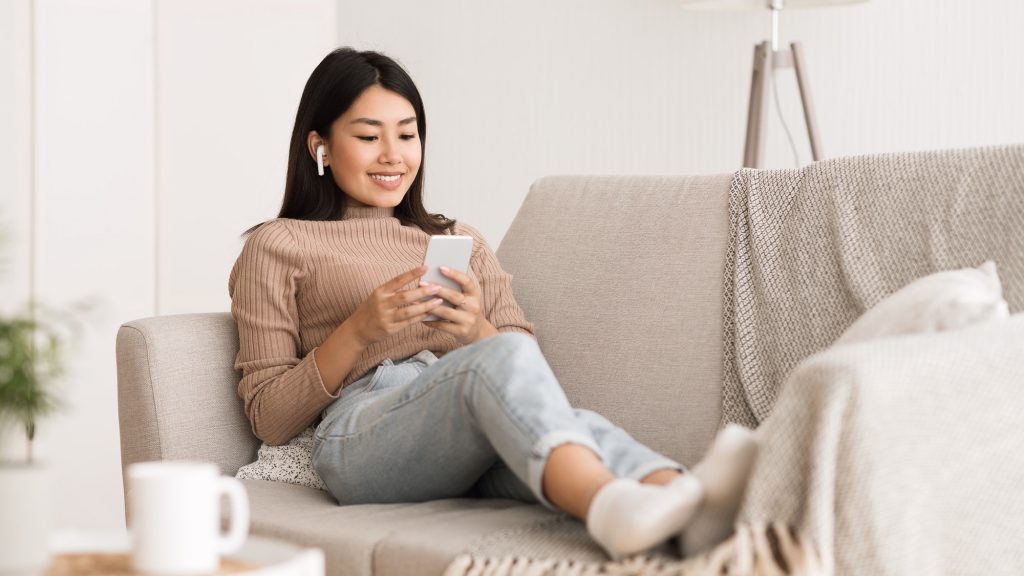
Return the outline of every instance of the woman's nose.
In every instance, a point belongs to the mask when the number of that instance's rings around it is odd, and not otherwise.
[[[393,140],[389,138],[382,139],[383,145],[379,161],[384,164],[396,164],[402,161],[401,155],[399,154],[397,145]]]

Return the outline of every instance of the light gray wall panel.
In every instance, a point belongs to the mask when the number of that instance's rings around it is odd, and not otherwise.
[[[153,183],[152,2],[134,0],[37,0],[34,36],[36,49],[36,161],[37,233],[36,281],[38,301],[60,311],[87,302],[90,310],[77,316],[83,331],[68,357],[67,375],[59,388],[65,408],[41,424],[40,450],[55,478],[54,505],[56,526],[113,529],[124,525],[116,396],[115,335],[120,322],[153,313]]]
[[[178,0],[158,2],[157,52],[159,257],[158,304],[160,314],[228,310],[227,278],[242,245],[240,233],[256,223],[275,217],[283,195],[289,139],[304,81],[326,53],[335,47],[335,6],[333,0],[295,1],[287,0]]]

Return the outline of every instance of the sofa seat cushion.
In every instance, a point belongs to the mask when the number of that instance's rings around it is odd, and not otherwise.
[[[450,499],[419,503],[338,506],[329,493],[294,484],[256,480],[243,480],[250,499],[252,533],[321,548],[325,552],[327,574],[353,576],[387,576],[405,574],[440,574],[453,559],[489,535],[530,530],[547,525],[563,517],[540,506],[504,499]]]

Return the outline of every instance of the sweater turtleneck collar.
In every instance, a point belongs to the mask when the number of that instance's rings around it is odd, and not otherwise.
[[[358,219],[381,219],[394,217],[394,207],[360,206],[347,206],[343,220]]]

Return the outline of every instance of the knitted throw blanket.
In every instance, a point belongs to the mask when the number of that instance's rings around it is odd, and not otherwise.
[[[1019,423],[1024,407],[1024,314],[958,331],[884,338],[850,345],[830,346],[836,337],[863,312],[914,279],[939,270],[975,266],[989,258],[996,262],[1011,313],[1024,309],[1024,145],[982,149],[875,156],[824,161],[800,170],[744,171],[735,175],[730,202],[732,236],[728,255],[725,301],[725,381],[723,419],[757,427],[761,449],[740,515],[744,522],[771,520],[795,526],[818,545],[834,574],[1024,574],[1024,554],[1020,553],[1024,524],[1024,430]]]
[[[839,575],[902,575],[935,574],[992,576],[1024,574],[1024,449],[1024,428],[1019,424],[1024,410],[1024,362],[1024,313],[957,331],[899,336],[837,346],[803,361],[787,379],[773,412],[757,431],[760,449],[740,516],[745,523],[767,519],[795,526],[819,547],[827,572]]]
[[[990,148],[879,155],[826,160],[797,170],[742,170],[735,174],[730,195],[730,241],[727,254],[724,293],[724,344],[723,421],[756,427],[771,413],[784,378],[803,359],[829,346],[859,315],[910,281],[936,271],[977,265],[990,258],[997,263],[1011,312],[1021,310],[1024,300],[1024,145]]]

